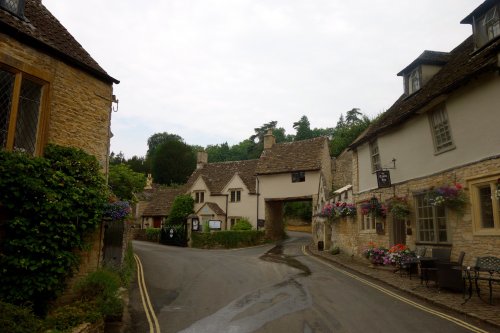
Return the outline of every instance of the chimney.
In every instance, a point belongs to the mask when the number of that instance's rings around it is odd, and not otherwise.
[[[264,149],[271,149],[276,142],[276,139],[272,132],[273,132],[273,129],[270,128],[264,136]]]
[[[208,153],[204,151],[201,151],[197,152],[197,169],[201,169],[205,165],[208,163]]]

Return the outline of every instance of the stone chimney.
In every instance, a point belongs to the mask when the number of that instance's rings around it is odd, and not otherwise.
[[[208,153],[204,151],[201,151],[197,152],[197,169],[201,169],[202,167],[208,163]]]
[[[264,149],[271,149],[276,142],[276,139],[272,132],[273,132],[273,129],[268,129],[267,133],[264,136]]]

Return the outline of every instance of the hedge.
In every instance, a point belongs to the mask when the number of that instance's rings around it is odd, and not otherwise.
[[[191,236],[193,242],[191,247],[200,248],[232,248],[252,246],[261,244],[265,242],[265,231],[249,230],[245,231],[224,231],[201,233],[193,232]]]

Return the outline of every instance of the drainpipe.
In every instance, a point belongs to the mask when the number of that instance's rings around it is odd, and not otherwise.
[[[228,220],[228,199],[229,195],[224,195],[226,199],[226,208],[225,223],[225,229],[228,230],[228,222],[227,224]]]

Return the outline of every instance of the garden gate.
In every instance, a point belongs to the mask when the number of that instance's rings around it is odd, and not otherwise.
[[[160,243],[167,245],[170,245],[186,247],[188,244],[188,225],[186,220],[182,223],[174,224],[165,224],[161,230],[160,239]]]

